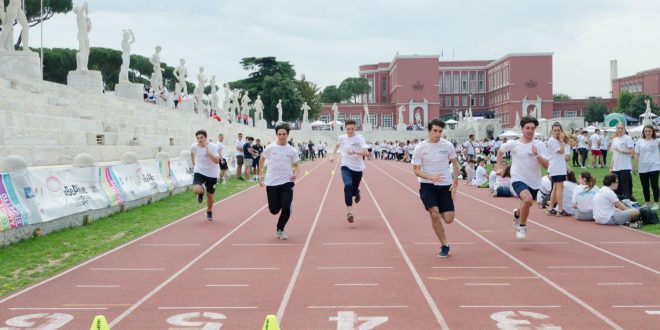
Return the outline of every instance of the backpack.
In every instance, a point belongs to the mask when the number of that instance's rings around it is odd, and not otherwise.
[[[640,215],[640,219],[645,225],[652,224],[656,224],[660,223],[660,221],[656,212],[647,207],[643,207],[639,209]]]

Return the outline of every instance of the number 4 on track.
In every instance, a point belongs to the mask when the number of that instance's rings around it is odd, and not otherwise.
[[[368,317],[362,316],[358,317],[356,313],[352,311],[340,311],[336,317],[330,317],[329,320],[337,322],[337,330],[368,330],[373,329],[382,324],[388,321],[388,316],[382,316]],[[363,322],[363,323],[358,325],[357,324]]]

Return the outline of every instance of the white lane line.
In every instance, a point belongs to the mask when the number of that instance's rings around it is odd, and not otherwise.
[[[361,242],[352,243],[334,242],[330,242],[328,243],[322,243],[322,245],[381,245],[385,244],[381,242],[365,242],[359,243]]]
[[[510,283],[465,283],[466,286],[510,286]]]
[[[641,285],[644,283],[634,283],[636,282],[625,283],[621,282],[623,283],[597,283],[597,285],[602,286],[622,286],[637,285]]]
[[[334,286],[377,286],[380,284],[376,283],[336,283],[338,284],[334,284]]]
[[[275,267],[228,267],[224,268],[204,268],[205,271],[220,271],[227,270],[231,271],[236,270],[240,271],[245,270],[278,270],[281,268]]]
[[[650,311],[645,311],[647,314],[652,315],[660,315],[660,311],[654,311],[648,310]]]
[[[461,305],[460,308],[561,308],[561,306],[559,305]]]
[[[565,237],[575,241],[599,251],[626,262],[651,272],[657,275],[660,275],[660,271],[657,270],[621,256],[592,244],[577,238],[554,229],[541,224],[541,223],[528,219],[528,222],[533,223],[538,226],[549,230],[557,234]],[[511,212],[490,203],[483,201],[468,194],[458,191],[458,193],[502,211],[503,212],[511,215]]]
[[[27,311],[32,310],[38,311],[39,310],[108,310],[108,308],[106,307],[14,307],[12,308],[7,308],[10,310],[14,310],[18,311],[25,310]]]
[[[300,254],[290,280],[277,312],[276,317],[279,322],[282,323],[285,311],[292,294],[293,289],[297,281],[305,258],[311,242],[312,237],[319,221],[321,212],[325,204],[334,175],[331,175],[327,186],[320,204],[319,205],[316,215],[306,239],[302,250]],[[338,163],[336,162],[333,168],[333,174],[336,170]]]
[[[660,308],[660,305],[614,305],[613,308]]]
[[[107,252],[86,261],[61,273],[13,294],[6,297],[0,300],[0,304],[4,303],[7,301],[52,281],[67,274],[85,266],[95,261],[133,244],[181,222],[206,210],[206,207],[196,212],[190,214],[142,236],[117,247]],[[255,185],[215,203],[214,206],[236,197],[257,187],[256,185]]]
[[[230,245],[235,246],[290,246],[299,245],[301,244],[289,243],[235,243]]]
[[[541,279],[549,285],[557,290],[593,314],[613,328],[621,329],[623,328],[591,306],[551,280],[543,275],[538,271],[506,251],[461,221],[457,218],[454,218],[456,222],[482,240],[527,270]],[[419,194],[383,170],[378,165],[372,165],[376,168],[416,196],[419,196]]]
[[[121,286],[119,285],[76,285],[76,288],[118,288]]]
[[[209,284],[204,286],[208,287],[248,287],[251,285],[247,284]]]
[[[569,242],[507,242],[507,244],[516,245],[554,245],[569,244]]]
[[[603,269],[620,268],[624,268],[624,266],[591,266],[585,265],[583,266],[548,266],[545,268],[552,269]]]
[[[507,269],[510,267],[506,266],[434,266],[433,269]]]
[[[183,243],[150,243],[146,244],[140,244],[141,246],[158,247],[175,247],[194,246],[199,246],[202,244],[194,243],[189,243],[191,244]]]
[[[267,207],[267,203],[250,216],[204,251],[166,280],[160,284],[146,295],[122,313],[109,324],[111,328],[115,326],[140,306],[149,299],[161,290],[167,285],[173,281],[190,268],[201,259],[250,221],[254,218],[263,210]],[[310,171],[312,172],[325,163],[325,159]],[[308,176],[304,176],[297,181],[299,183]]]
[[[162,268],[90,268],[91,271],[163,271],[166,269]]]
[[[484,233],[501,232],[511,232],[511,230],[505,230],[500,229],[496,230],[480,230],[478,231]],[[543,229],[528,229],[528,232],[547,232],[551,230]]]
[[[376,207],[381,217],[388,229],[396,245],[405,261],[427,303],[436,319],[441,329],[450,329],[444,317],[440,311],[437,305],[424,283],[422,279],[402,245],[390,223],[372,192],[366,180],[364,180],[364,184]]]
[[[499,277],[479,276],[437,276],[433,277],[428,277],[428,279],[438,280],[455,279],[539,279],[539,277],[533,276],[523,276],[515,277],[517,276],[503,277]]]
[[[359,305],[337,305],[333,306],[308,306],[308,309],[390,309],[407,308],[410,306],[400,305],[383,305],[379,306]]]
[[[258,307],[256,306],[192,306],[188,307],[184,306],[177,307],[158,307],[158,310],[207,310],[212,309],[210,310],[225,309],[258,309]]]
[[[346,270],[365,269],[392,269],[395,267],[389,266],[347,266],[345,267],[339,266],[337,267],[318,267],[318,269],[323,270]]]
[[[621,241],[623,242],[599,242],[602,244],[660,244],[660,241],[650,242],[652,241],[639,241],[625,242]]]
[[[413,243],[416,245],[439,245],[442,243],[438,242],[427,242],[429,243],[422,242]],[[451,245],[475,245],[478,243],[466,242],[461,242],[457,243],[448,243]]]

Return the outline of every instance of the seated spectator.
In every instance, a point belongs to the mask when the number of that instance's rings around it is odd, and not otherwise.
[[[596,223],[606,225],[622,225],[637,219],[640,214],[638,210],[629,208],[621,202],[614,191],[616,190],[619,184],[617,176],[614,174],[607,174],[603,180],[603,186],[596,194],[593,200],[593,215]]]
[[[486,171],[486,163],[485,159],[481,158],[480,158],[478,162],[478,164],[472,184],[477,187],[482,188],[487,188],[488,186],[488,175]]]
[[[567,172],[567,178],[564,183],[563,198],[563,209],[564,213],[560,215],[570,215],[572,216],[576,214],[576,209],[572,205],[572,200],[574,193],[575,189],[578,187],[576,177],[574,171],[569,169]]]
[[[467,180],[466,184],[471,186],[475,177],[475,163],[473,159],[468,159],[466,166],[465,164],[464,166],[467,178]]]
[[[514,196],[513,190],[511,187],[511,176],[510,172],[511,166],[506,166],[502,173],[497,173],[496,182],[494,188],[493,197],[510,197]]]
[[[580,175],[580,185],[574,189],[572,198],[571,205],[576,211],[575,216],[577,220],[586,221],[593,221],[593,199],[599,189],[595,184],[597,180],[587,171],[583,171]]]
[[[541,185],[539,191],[537,195],[537,202],[541,208],[545,208],[548,206],[547,203],[549,200],[552,189],[552,183],[549,175],[546,175],[542,177],[541,181]]]

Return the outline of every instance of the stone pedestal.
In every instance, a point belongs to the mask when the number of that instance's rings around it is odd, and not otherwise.
[[[262,120],[264,119],[260,120],[257,120],[255,128],[256,127],[258,129],[267,129],[267,124],[266,120]]]
[[[102,76],[100,71],[82,70],[78,70],[74,71],[70,71],[67,77],[67,85],[79,91],[95,94],[102,94],[104,88],[103,83]]]
[[[370,123],[365,123],[363,126],[363,131],[367,132],[368,131],[372,131],[372,124]]]
[[[404,124],[398,124],[396,128],[397,131],[402,132],[406,131],[407,130],[407,126]]]
[[[194,101],[191,99],[185,99],[181,102],[179,102],[177,108],[178,110],[194,112]]]
[[[38,54],[31,51],[18,51],[14,52],[4,52],[0,53],[0,76],[8,78],[19,78],[42,81],[42,76],[40,66],[40,59]]]
[[[653,122],[651,118],[649,117],[651,116],[644,116],[642,121],[642,125],[646,126],[647,125],[653,126]]]
[[[143,101],[143,96],[144,88],[143,84],[131,83],[119,83],[115,85],[115,93],[117,96],[126,98],[139,101]]]

